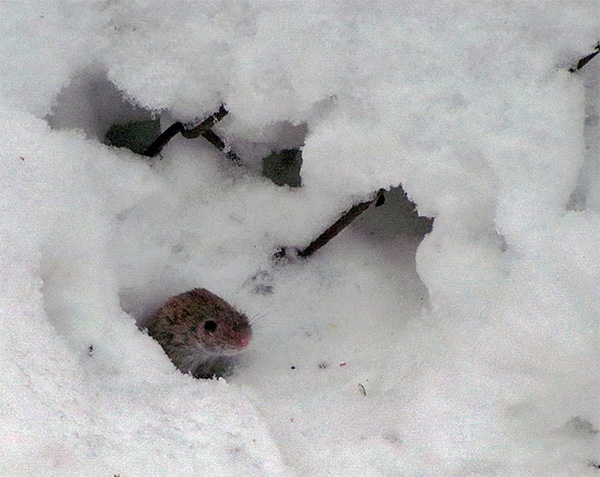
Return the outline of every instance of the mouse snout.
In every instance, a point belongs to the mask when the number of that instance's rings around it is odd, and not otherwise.
[[[250,335],[247,335],[240,337],[238,343],[240,348],[246,347],[249,344],[251,337]]]

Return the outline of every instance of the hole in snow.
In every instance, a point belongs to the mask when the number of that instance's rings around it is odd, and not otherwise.
[[[281,163],[274,166],[267,164],[265,168],[265,159],[286,151],[296,151],[301,149],[304,144],[308,130],[307,125],[303,123],[295,125],[287,121],[279,121],[258,129],[248,129],[248,125],[239,123],[231,115],[223,119],[214,129],[237,154],[241,157],[248,168],[258,175],[262,174],[276,183],[280,182],[285,183],[292,182],[292,186],[299,185],[301,172],[298,161],[288,161],[290,166],[283,173],[285,177],[281,180]]]
[[[158,119],[153,112],[129,102],[103,72],[95,70],[84,70],[73,78],[70,84],[61,91],[58,95],[51,113],[45,118],[53,129],[80,129],[88,137],[104,143],[107,132],[115,125],[152,123],[156,122],[159,128]],[[126,144],[121,145],[131,148]]]
[[[391,188],[390,191],[384,193],[385,201],[381,206],[377,207],[372,206],[357,218],[353,225],[355,229],[370,235],[374,235],[384,238],[390,238],[402,235],[415,236],[422,237],[431,231],[433,220],[434,219],[418,215],[415,204],[411,202],[404,191],[401,186]]]

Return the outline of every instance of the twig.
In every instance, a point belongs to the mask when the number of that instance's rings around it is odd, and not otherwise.
[[[222,104],[220,108],[221,109],[203,121],[197,126],[192,128],[186,128],[182,131],[182,135],[187,138],[196,138],[208,131],[218,122],[226,116],[228,112]]]
[[[144,156],[154,157],[159,154],[169,141],[180,132],[185,138],[192,139],[202,136],[220,151],[224,152],[229,159],[238,165],[242,163],[239,157],[232,151],[228,149],[223,141],[211,129],[214,125],[226,116],[228,112],[222,104],[219,110],[196,126],[191,128],[184,126],[180,121],[173,124],[162,133],[144,152]]]
[[[597,55],[600,53],[600,41],[595,47],[595,51],[588,55],[580,59],[575,67],[570,68],[569,71],[570,72],[574,73],[580,69],[584,66]]]
[[[202,136],[209,142],[219,150],[223,152],[229,159],[237,165],[241,165],[242,163],[241,159],[230,149],[226,147],[225,143],[220,139],[220,137],[211,130],[202,133]]]
[[[298,256],[305,258],[308,257],[321,248],[337,235],[361,214],[373,203],[378,201],[383,194],[383,191],[379,191],[376,197],[370,200],[355,205],[344,214],[332,225],[316,239],[312,242],[302,251],[298,252]]]
[[[159,154],[165,145],[176,135],[184,130],[184,125],[180,122],[176,122],[169,127],[144,151],[143,155],[150,157],[153,157]]]

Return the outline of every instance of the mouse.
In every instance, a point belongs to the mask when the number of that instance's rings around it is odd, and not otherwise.
[[[246,315],[238,311],[222,298],[203,288],[197,288],[169,298],[165,304],[149,318],[146,324],[148,334],[158,342],[175,366],[182,372],[203,379],[228,376],[232,371],[238,354],[248,346],[252,337],[252,328]]]

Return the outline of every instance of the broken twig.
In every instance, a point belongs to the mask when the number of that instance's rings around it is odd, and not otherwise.
[[[228,113],[223,104],[218,111],[210,116],[194,127],[186,127],[183,123],[179,122],[174,123],[168,128],[144,151],[144,155],[150,157],[154,157],[159,154],[172,138],[180,132],[185,138],[192,139],[201,136],[203,137],[221,151],[225,153],[227,157],[235,163],[241,166],[241,160],[234,152],[227,148],[224,142],[220,139],[218,135],[211,130],[214,125],[226,116]]]
[[[241,159],[230,149],[229,149],[216,133],[211,130],[209,130],[201,134],[204,138],[219,150],[225,154],[229,159],[237,165],[241,165],[242,163]]]
[[[325,245],[351,223],[373,203],[378,201],[383,194],[383,191],[379,191],[373,199],[355,205],[344,214],[332,225],[316,239],[312,242],[303,250],[298,252],[298,256],[305,258],[311,255]]]
[[[180,122],[176,122],[168,128],[144,151],[143,155],[150,157],[153,157],[159,154],[165,145],[176,135],[184,130],[183,124]]]
[[[187,138],[196,138],[211,130],[211,128],[228,114],[228,112],[222,104],[220,108],[221,109],[203,121],[198,125],[192,128],[183,127],[182,135]]]
[[[590,61],[597,55],[600,53],[600,42],[595,46],[595,51],[588,55],[580,59],[575,67],[570,68],[569,71],[573,73],[577,71],[587,64]]]

